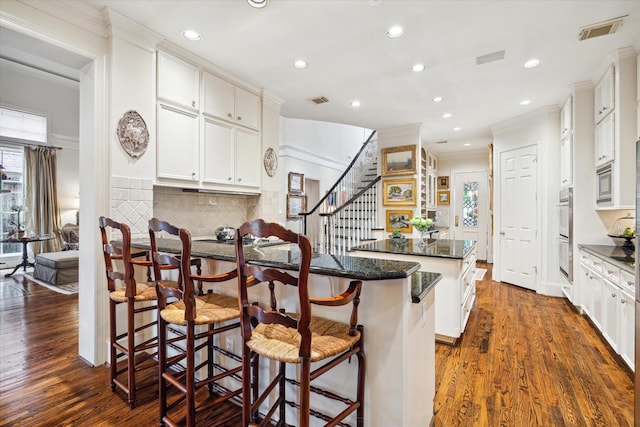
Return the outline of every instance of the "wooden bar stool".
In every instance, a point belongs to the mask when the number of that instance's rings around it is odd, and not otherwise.
[[[237,277],[236,270],[221,274],[211,275],[192,275],[191,270],[191,236],[187,230],[177,228],[167,223],[156,222],[153,226],[181,239],[181,252],[179,256],[155,251],[152,256],[155,277],[160,277],[162,266],[166,265],[180,269],[183,289],[167,286],[160,281],[156,282],[159,309],[158,326],[159,346],[158,350],[160,384],[159,389],[160,421],[161,425],[177,426],[179,422],[179,404],[183,402],[187,427],[195,426],[196,420],[196,412],[240,396],[242,389],[240,385],[235,391],[224,387],[220,382],[225,377],[240,382],[238,375],[242,369],[240,357],[234,356],[239,366],[228,369],[215,362],[214,357],[221,353],[233,359],[234,355],[213,344],[215,335],[238,328],[239,307],[237,298],[209,292],[197,297],[194,281],[213,283],[229,281],[229,286],[235,283],[230,280]],[[209,387],[209,393],[217,392],[217,398],[196,402],[197,391],[205,385]],[[169,389],[171,385],[178,393],[178,397],[170,402]],[[216,421],[215,426],[225,423],[238,415],[231,414],[230,416]],[[201,354],[206,352],[205,360],[196,361],[196,353]],[[202,379],[197,377],[206,367],[206,376]]]
[[[287,425],[285,414],[286,405],[297,408],[298,420],[292,424],[301,427],[308,427],[310,423],[310,414],[323,420],[330,426],[340,425],[348,415],[356,411],[356,425],[364,426],[364,401],[365,357],[363,347],[363,327],[357,324],[357,310],[362,283],[358,281],[352,281],[347,290],[338,296],[327,298],[310,298],[308,290],[308,278],[312,253],[309,241],[305,236],[297,234],[275,223],[267,223],[260,219],[242,225],[237,231],[235,240],[238,275],[238,287],[241,315],[241,329],[243,341],[243,426],[268,425],[277,412],[278,416],[277,425]],[[297,277],[276,268],[267,268],[246,264],[241,238],[249,234],[261,239],[273,236],[297,245],[299,249],[299,268]],[[340,395],[339,391],[324,390],[316,386],[312,387],[310,382],[355,355],[358,360],[358,374],[355,401]],[[314,316],[311,312],[311,304],[330,306],[342,306],[350,303],[353,305],[349,324]],[[297,290],[299,310],[292,312],[277,309],[275,283],[291,285],[293,290]],[[336,415],[330,416],[310,408],[310,391],[347,405]],[[260,394],[259,388],[259,356],[279,362],[278,372]],[[270,308],[264,309],[257,303],[249,303],[249,289],[263,282],[269,286]],[[261,405],[272,392],[277,392],[278,396],[261,421],[258,412]],[[285,398],[286,383],[298,386],[298,402]],[[287,363],[299,365],[299,380],[287,378],[285,368]],[[323,364],[312,371],[311,362],[318,362]],[[247,398],[253,392],[252,399]]]
[[[109,294],[110,338],[110,381],[113,392],[118,387],[126,393],[130,409],[135,406],[136,392],[143,388],[157,384],[155,379],[140,383],[136,382],[136,373],[157,366],[156,357],[157,340],[153,329],[154,336],[136,345],[135,335],[155,325],[156,321],[136,322],[136,315],[155,310],[158,306],[147,302],[156,300],[156,293],[153,284],[137,283],[134,276],[134,270],[130,245],[131,237],[130,228],[126,224],[101,216],[99,221]],[[126,304],[127,308],[126,317],[126,332],[117,334],[119,317],[115,308],[120,304]],[[113,260],[122,260],[123,266],[123,271],[116,271],[113,264]],[[126,366],[118,369],[118,358],[127,357]],[[117,246],[111,243],[112,240],[121,240],[121,246]],[[121,380],[119,376],[126,372],[127,376],[126,381]],[[112,232],[121,235],[110,239]],[[137,252],[135,256],[143,256],[145,252]],[[122,287],[115,286],[117,281],[123,283]],[[121,342],[126,339],[126,344]]]
[[[158,251],[157,246],[157,239],[159,234],[163,232],[171,235],[175,227],[167,222],[155,218],[149,220],[148,226],[149,228],[150,248],[151,246],[150,255]],[[163,279],[161,276],[155,276],[153,281],[161,280],[164,286],[177,287],[182,288],[182,281],[180,269],[178,267],[178,277],[176,281]],[[202,260],[199,258],[191,258],[190,265],[196,267],[196,274],[201,275]],[[154,270],[152,260],[146,261],[134,261],[134,264],[141,265],[148,265],[151,270]],[[171,270],[175,269],[175,267],[168,265],[160,265],[159,267],[160,271]],[[202,282],[198,280],[198,294],[203,296]],[[181,256],[177,255],[175,256],[178,258]]]

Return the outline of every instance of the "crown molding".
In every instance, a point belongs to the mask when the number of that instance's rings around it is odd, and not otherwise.
[[[138,47],[151,53],[155,52],[156,47],[165,37],[132,20],[126,16],[107,7],[103,9],[104,19],[107,23],[110,36],[119,38]]]

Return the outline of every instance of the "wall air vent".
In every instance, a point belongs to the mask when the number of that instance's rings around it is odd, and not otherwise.
[[[505,51],[503,50],[504,51],[500,51],[480,56],[476,57],[476,65],[480,65],[501,60],[503,60],[505,56]]]
[[[623,20],[627,15],[587,26],[581,28],[578,37],[579,41],[581,41],[601,36],[615,33],[622,24]]]
[[[323,96],[319,97],[310,99],[313,103],[317,104],[321,104],[329,102],[329,99]]]
[[[445,140],[440,140],[442,141],[436,141],[435,144],[445,144],[449,141]]]

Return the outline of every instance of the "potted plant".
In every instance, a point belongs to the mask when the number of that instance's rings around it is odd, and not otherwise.
[[[390,237],[394,239],[398,239],[403,238],[402,232],[398,229],[394,230],[393,231],[390,236]]]

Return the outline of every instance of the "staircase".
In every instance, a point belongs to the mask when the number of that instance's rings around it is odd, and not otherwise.
[[[338,255],[343,255],[353,247],[366,241],[375,240],[374,233],[379,230],[377,222],[378,186],[380,179],[377,163],[377,140],[373,131],[351,163],[337,181],[319,202],[308,212],[299,214],[303,217],[304,234],[311,240],[312,246],[317,252]]]

